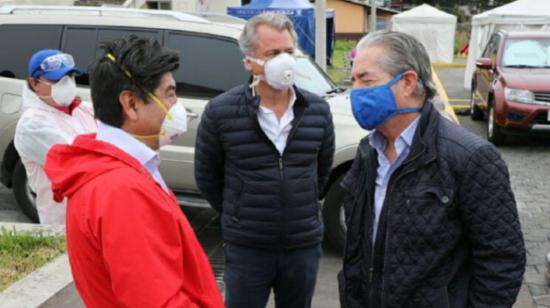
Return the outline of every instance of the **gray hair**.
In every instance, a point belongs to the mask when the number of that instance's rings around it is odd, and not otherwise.
[[[247,21],[241,34],[239,40],[239,45],[241,50],[244,55],[251,56],[256,48],[256,39],[257,41],[256,32],[258,27],[262,25],[266,25],[278,31],[288,30],[296,46],[297,36],[292,21],[285,15],[272,12],[265,12],[255,16]]]
[[[386,51],[380,60],[380,64],[382,68],[393,76],[411,69],[417,73],[419,80],[417,87],[416,94],[426,101],[431,99],[436,95],[437,91],[433,82],[430,59],[423,45],[411,35],[400,32],[382,30],[370,33],[361,39],[357,45],[357,53],[368,46],[381,46]]]

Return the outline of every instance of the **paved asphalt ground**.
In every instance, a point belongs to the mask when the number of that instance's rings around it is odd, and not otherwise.
[[[541,139],[523,138],[512,140],[509,145],[498,148],[510,169],[513,188],[515,192],[528,253],[528,260],[524,284],[517,303],[513,308],[550,307],[550,291],[544,280],[545,267],[544,262],[545,255],[550,249],[550,190],[547,186],[550,178],[550,142]],[[223,262],[222,245],[220,238],[219,221],[212,210],[185,210],[212,262],[215,271],[220,282],[223,274]],[[324,253],[321,263],[316,291],[313,302],[313,308],[330,308],[339,307],[336,275],[341,266],[341,260],[337,253],[328,245],[324,245]],[[438,68],[437,72],[453,104],[463,105],[470,95],[463,88],[463,69],[457,68]],[[18,210],[10,190],[0,186],[0,221],[27,222],[27,218]],[[472,122],[468,116],[458,116],[461,124],[475,133],[485,138],[486,122]],[[269,307],[273,307],[271,299]]]

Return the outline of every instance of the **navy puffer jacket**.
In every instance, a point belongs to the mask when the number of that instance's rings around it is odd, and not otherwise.
[[[318,201],[318,197],[329,176],[334,154],[334,130],[329,106],[321,97],[295,87],[294,121],[282,156],[260,127],[257,115],[260,99],[253,95],[248,85],[242,85],[216,97],[206,105],[197,134],[195,161],[195,177],[199,188],[212,207],[221,213],[223,242],[258,248],[277,250],[289,250],[321,243],[324,229]]]

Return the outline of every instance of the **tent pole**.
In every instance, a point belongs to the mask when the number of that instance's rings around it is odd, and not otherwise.
[[[327,62],[326,55],[326,40],[327,36],[326,29],[326,5],[325,0],[316,0],[315,3],[315,59],[318,65],[325,71]]]
[[[377,17],[377,0],[371,0],[371,15],[370,17],[371,21],[369,29],[369,31],[367,32],[371,33],[375,31],[376,31]]]

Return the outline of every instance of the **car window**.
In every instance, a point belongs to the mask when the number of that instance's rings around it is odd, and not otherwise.
[[[495,34],[491,50],[489,56],[493,61],[493,63],[496,63],[497,55],[500,43],[500,36]]]
[[[242,60],[243,58],[236,41],[219,37],[211,36],[207,36],[182,32],[168,31],[166,42],[166,46],[179,52],[180,56],[180,66],[178,70],[173,73],[177,84],[178,95],[190,97],[203,97],[210,98],[226,91],[238,85],[245,83],[249,78],[249,74],[244,68]]]
[[[158,30],[153,29],[133,28],[108,28],[100,27],[98,33],[98,42],[107,41],[118,38],[122,38],[127,37],[132,34],[138,35],[138,36],[157,40],[162,45],[162,32]]]
[[[496,59],[498,49],[500,40],[500,36],[497,34],[493,34],[490,39],[483,53],[483,57],[486,58],[490,58],[494,60]]]
[[[31,56],[39,50],[48,48],[55,49],[59,49],[59,40],[61,33],[61,26],[51,25],[2,25],[0,28],[0,38],[3,43],[0,49],[0,76],[16,78],[22,79],[28,77],[28,64]]]
[[[64,33],[64,37],[62,46],[62,50],[74,56],[75,65],[81,69],[83,73],[82,75],[76,77],[77,84],[82,85],[89,85],[88,72],[88,68],[95,59],[97,36],[97,28],[67,27]]]
[[[98,27],[67,26],[64,32],[62,50],[74,56],[76,66],[80,68],[83,72],[82,76],[77,76],[76,80],[79,85],[88,87],[89,83],[88,68],[100,55],[97,47],[99,42],[111,40],[117,38],[122,38],[133,34],[144,37],[155,39],[162,43],[162,33],[157,30],[151,30],[139,28],[120,28]]]
[[[502,62],[502,65],[506,67],[520,67],[524,66],[529,67],[550,67],[550,38],[548,39],[511,39],[506,41]]]

